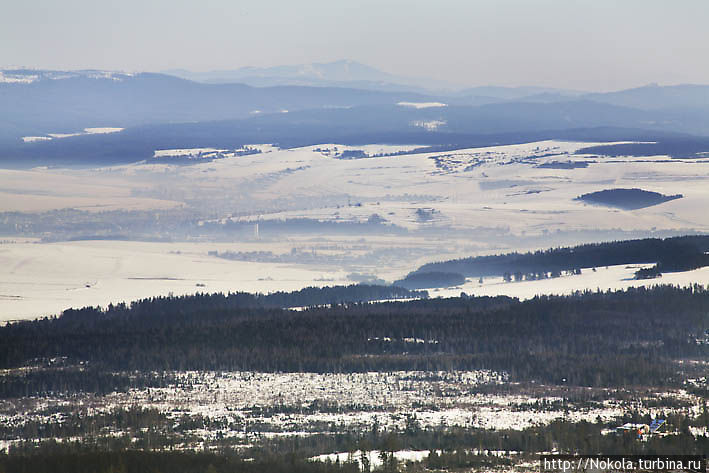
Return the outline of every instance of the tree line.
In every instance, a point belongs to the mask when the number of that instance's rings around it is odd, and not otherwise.
[[[136,370],[231,370],[335,372],[410,370],[489,369],[508,372],[513,379],[586,386],[669,385],[681,383],[674,360],[687,357],[706,358],[709,353],[705,332],[709,327],[709,291],[702,286],[680,287],[631,288],[624,291],[587,292],[566,296],[541,296],[522,302],[505,296],[415,300],[406,302],[352,303],[295,311],[253,305],[254,298],[248,295],[201,295],[147,299],[133,304],[65,311],[60,317],[13,323],[0,328],[0,369],[30,364],[39,359],[63,356],[72,362],[88,362],[91,367],[115,371]]]
[[[549,273],[558,274],[563,271],[573,272],[581,268],[592,268],[623,264],[656,263],[661,267],[661,271],[684,271],[709,265],[709,258],[706,254],[709,250],[709,235],[693,235],[661,239],[653,238],[586,244],[572,247],[554,248],[524,253],[513,252],[504,254],[472,257],[425,264],[411,274],[436,272],[457,273],[470,277],[510,274],[530,274]]]

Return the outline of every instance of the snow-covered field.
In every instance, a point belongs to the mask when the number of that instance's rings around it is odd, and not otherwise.
[[[95,212],[115,210],[132,210],[159,209],[181,207],[183,203],[172,200],[139,196],[141,189],[152,184],[135,182],[123,175],[115,179],[110,171],[101,172],[99,177],[85,176],[81,172],[68,170],[51,170],[43,168],[28,170],[14,170],[0,169],[0,212],[38,212],[69,208]]]
[[[489,296],[506,295],[523,299],[528,299],[538,295],[568,295],[577,291],[592,290],[620,290],[632,287],[649,287],[660,284],[687,286],[697,283],[705,286],[709,285],[709,266],[695,270],[675,273],[664,273],[661,278],[640,280],[634,279],[634,272],[641,268],[653,266],[654,262],[644,265],[635,264],[583,269],[580,275],[565,275],[555,278],[528,281],[508,282],[503,281],[502,277],[493,277],[483,278],[482,285],[477,278],[467,279],[465,284],[460,286],[436,289],[430,291],[431,297],[450,297],[459,296],[461,292],[476,296]]]
[[[519,235],[598,229],[651,230],[709,230],[704,210],[709,206],[709,160],[681,160],[660,156],[637,158],[612,158],[572,154],[577,150],[595,143],[545,141],[533,143],[442,152],[343,160],[321,150],[362,150],[369,155],[415,150],[416,146],[369,145],[356,147],[328,144],[288,150],[265,147],[260,154],[223,159],[189,166],[149,163],[88,170],[64,170],[0,171],[0,192],[4,193],[1,210],[24,210],[23,201],[33,194],[49,200],[43,208],[62,208],[78,206],[67,198],[90,196],[99,207],[105,199],[140,197],[193,205],[216,205],[229,201],[233,215],[253,215],[262,218],[308,217],[335,220],[366,220],[373,212],[390,222],[413,230],[438,225],[469,229],[495,228]],[[613,187],[637,187],[666,194],[684,194],[683,198],[645,209],[627,211],[587,205],[573,199],[578,195]],[[587,167],[560,169],[538,166],[558,162],[586,163]],[[415,213],[420,207],[433,210],[432,219],[422,220]],[[185,187],[194,190],[198,198],[187,197]],[[144,208],[153,208],[150,200]]]
[[[89,128],[85,128],[81,131],[72,133],[50,133],[44,136],[26,136],[21,139],[26,143],[30,142],[50,140],[90,134],[101,134],[116,133],[121,131],[125,128],[115,127],[91,127]]]
[[[34,241],[0,244],[0,265],[3,269],[0,279],[0,320],[24,319],[56,314],[67,308],[101,305],[171,294],[180,295],[201,292],[270,292],[278,290],[295,290],[310,286],[351,284],[343,270],[305,265],[232,261],[207,255],[208,251],[233,249],[234,245],[196,243],[154,243],[119,241],[87,241],[44,244]]]
[[[170,164],[161,158],[138,164],[91,169],[64,169],[0,170],[0,212],[37,212],[70,208],[98,213],[118,210],[147,212],[186,209],[212,224],[305,218],[338,223],[378,221],[401,230],[390,235],[319,234],[308,238],[286,234],[254,241],[240,241],[237,235],[233,244],[210,243],[200,236],[198,243],[84,242],[41,243],[31,242],[8,243],[18,237],[0,235],[0,315],[1,319],[28,318],[55,313],[70,306],[105,304],[172,292],[178,294],[206,291],[256,291],[291,290],[313,285],[349,284],[363,274],[392,282],[426,262],[516,250],[520,251],[611,238],[626,231],[639,236],[709,231],[706,210],[709,206],[709,160],[670,159],[664,156],[613,158],[573,153],[594,143],[544,141],[524,144],[405,155],[375,156],[413,150],[419,147],[376,144],[361,146],[326,144],[286,150],[267,145],[252,145],[262,153],[214,160],[188,166]],[[504,283],[494,278],[466,282],[465,286],[439,290],[431,295],[507,294],[524,298],[539,294],[626,287],[640,284],[709,282],[707,270],[665,275],[661,280],[631,281],[633,267],[585,269],[582,275],[539,281]],[[655,206],[632,211],[587,205],[574,199],[577,195],[615,187],[632,187],[685,197]],[[302,262],[234,261],[208,256],[208,251],[269,251],[279,256],[295,249],[317,252],[317,258]],[[554,164],[573,162],[581,167],[560,168]],[[174,154],[191,154],[194,150],[170,150]],[[361,151],[367,158],[355,158]]]
[[[0,321],[32,318],[56,314],[69,307],[102,306],[161,295],[182,295],[200,292],[271,292],[281,290],[296,290],[310,286],[348,285],[361,281],[361,275],[375,275],[391,282],[426,261],[425,255],[397,261],[380,256],[392,265],[385,268],[377,265],[378,253],[374,254],[370,263],[340,263],[339,255],[355,256],[368,253],[352,245],[346,240],[327,240],[327,246],[339,245],[329,263],[325,250],[323,263],[235,261],[208,255],[210,251],[254,251],[267,248],[286,255],[295,247],[306,253],[323,242],[293,239],[288,241],[272,243],[172,243],[117,241],[87,241],[40,243],[35,240],[10,242],[0,242],[0,267],[4,268],[0,281]],[[477,278],[468,279],[464,285],[430,290],[430,297],[457,297],[463,292],[469,295],[484,296],[506,295],[526,299],[542,294],[570,294],[576,291],[617,289],[660,284],[690,285],[694,283],[709,285],[709,267],[681,273],[666,273],[659,279],[634,280],[634,272],[644,265],[619,265],[582,270],[582,274],[532,281],[504,282],[501,277],[486,277],[481,284]],[[404,251],[407,245],[413,247],[410,254],[415,255],[416,245],[424,242],[383,237],[369,242],[372,248],[400,247]]]
[[[313,147],[278,152],[273,156],[266,155],[213,163],[211,169],[191,169],[186,172],[209,174],[219,179],[233,178],[239,180],[248,175],[252,179],[264,179],[254,198],[268,200],[278,196],[347,195],[361,199],[361,206],[314,206],[260,215],[261,218],[284,218],[298,216],[326,219],[365,219],[376,212],[389,222],[412,229],[438,224],[461,228],[489,227],[502,228],[516,234],[543,234],[560,230],[611,229],[676,230],[690,228],[706,230],[709,226],[702,211],[709,202],[709,188],[705,185],[709,171],[709,160],[671,160],[665,157],[611,159],[570,154],[588,144],[544,142],[520,145],[343,161],[312,153]],[[587,205],[574,200],[577,195],[613,187],[638,187],[668,194],[683,193],[685,198],[646,209],[627,211]],[[587,168],[563,169],[542,168],[536,165],[559,161],[587,162]],[[421,207],[434,210],[432,220],[422,221],[415,212]]]

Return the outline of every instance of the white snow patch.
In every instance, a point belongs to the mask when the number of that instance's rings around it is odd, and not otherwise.
[[[404,107],[409,107],[418,109],[446,107],[447,104],[439,102],[407,102],[403,101],[396,104]]]
[[[123,130],[125,128],[115,127],[94,127],[92,128],[85,128],[84,130],[86,134],[106,134],[119,132]]]
[[[21,138],[25,142],[47,141],[55,138],[58,139],[71,137],[84,135],[99,134],[106,134],[119,132],[125,129],[124,128],[114,127],[94,127],[90,128],[85,128],[82,132],[68,133],[48,133],[47,136],[28,136]]]
[[[33,82],[37,80],[39,76],[32,74],[14,74],[10,72],[6,71],[0,71],[0,83],[21,83],[28,84]]]
[[[23,142],[28,143],[26,142],[30,142],[47,141],[52,139],[52,137],[50,136],[25,136],[27,137],[22,137]]]
[[[429,131],[433,131],[447,124],[447,122],[443,120],[430,120],[426,121],[420,120],[418,121],[412,121],[412,126],[423,128]]]
[[[337,463],[354,462],[361,463],[363,454],[368,460],[371,468],[380,468],[383,464],[381,457],[381,453],[378,449],[365,452],[357,450],[353,452],[343,452],[319,455],[311,458],[311,460],[325,462]],[[430,454],[430,450],[400,450],[392,453],[398,462],[420,462],[427,458]]]

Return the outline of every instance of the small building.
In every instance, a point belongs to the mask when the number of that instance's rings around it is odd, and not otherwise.
[[[650,433],[650,426],[646,424],[632,423],[626,423],[616,428],[616,432],[620,434],[634,434],[639,438]]]
[[[638,423],[627,423],[617,427],[615,431],[619,434],[630,435],[634,435],[640,439],[647,440],[649,436],[662,433],[658,432],[666,423],[664,419],[654,419],[650,425]]]

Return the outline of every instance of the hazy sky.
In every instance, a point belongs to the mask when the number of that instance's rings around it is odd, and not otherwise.
[[[2,0],[0,7],[0,64],[63,69],[90,68],[139,71],[184,68],[198,71],[353,59],[392,73],[412,76],[421,75],[467,85],[540,85],[591,90],[617,89],[651,83],[709,83],[709,0],[376,0],[211,0],[191,1],[169,0]]]

